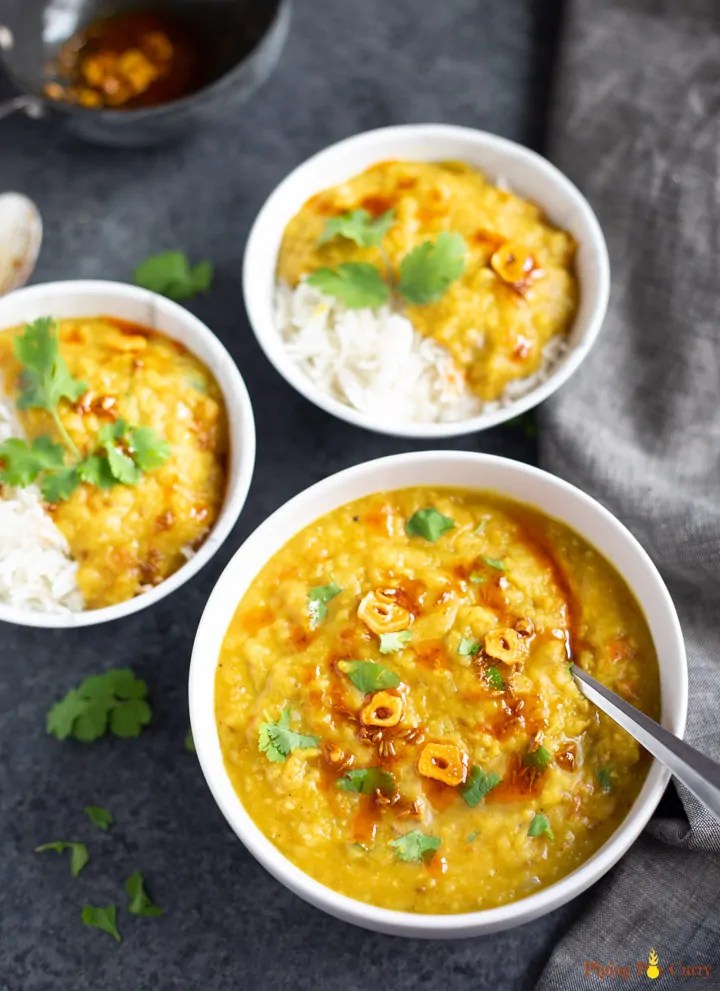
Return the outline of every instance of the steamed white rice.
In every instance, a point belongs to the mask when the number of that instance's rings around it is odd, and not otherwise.
[[[66,539],[43,508],[41,494],[36,484],[19,489],[0,485],[0,602],[21,609],[49,613],[60,613],[83,610],[82,595],[77,585],[77,565],[71,558]],[[0,441],[22,434],[12,406],[0,395]]]
[[[360,411],[372,414],[373,418],[407,422],[444,422],[464,420],[507,405],[536,387],[546,378],[567,350],[566,341],[554,337],[545,348],[542,366],[535,374],[509,384],[501,400],[484,403],[470,391],[463,374],[447,351],[434,341],[419,334],[408,319],[385,306],[374,309],[350,309],[302,281],[294,289],[281,282],[277,287],[275,306],[276,323],[289,354],[313,383],[326,394]]]

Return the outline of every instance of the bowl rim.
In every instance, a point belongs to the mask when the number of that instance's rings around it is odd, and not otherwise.
[[[45,111],[78,118],[96,118],[105,121],[118,121],[126,119],[133,122],[151,120],[170,110],[183,109],[202,104],[212,99],[215,94],[231,83],[237,73],[247,65],[260,51],[276,30],[280,32],[279,43],[281,48],[288,33],[292,0],[275,0],[276,8],[273,17],[255,43],[238,62],[216,79],[183,97],[149,107],[130,108],[126,110],[110,108],[91,108],[51,99],[42,93],[27,88],[10,65],[0,49],[0,66],[22,97],[29,98],[44,116]]]
[[[497,426],[535,407],[562,386],[578,368],[593,346],[603,325],[610,293],[610,265],[606,242],[599,222],[587,199],[563,172],[541,155],[519,143],[483,130],[461,125],[430,123],[396,125],[360,132],[321,149],[295,167],[272,191],[260,209],[251,227],[244,253],[242,279],[244,300],[250,325],[261,348],[278,373],[304,398],[326,412],[350,424],[382,434],[419,439],[434,439],[460,436]],[[376,146],[378,150],[377,162],[392,156],[392,144],[411,138],[465,142],[469,149],[498,153],[522,163],[527,170],[542,175],[572,206],[584,234],[583,242],[591,253],[596,277],[596,286],[580,290],[594,293],[595,302],[584,324],[581,338],[540,384],[500,408],[457,421],[417,423],[407,422],[389,426],[323,392],[288,354],[275,323],[272,300],[267,300],[257,289],[257,271],[270,263],[275,270],[277,253],[270,260],[263,244],[263,231],[278,202],[296,187],[322,189],[324,185],[317,179],[327,161]],[[312,193],[298,197],[297,210]],[[580,326],[577,316],[573,327]]]
[[[235,472],[233,461],[237,458],[236,485],[227,488],[221,511],[208,537],[193,556],[165,580],[147,592],[111,606],[78,612],[50,613],[34,612],[0,602],[0,621],[28,627],[51,628],[74,628],[97,625],[122,618],[150,607],[182,586],[207,564],[231,532],[245,503],[254,471],[256,444],[255,424],[251,401],[241,373],[225,346],[203,321],[179,304],[149,290],[129,284],[105,280],[58,280],[52,282],[40,283],[15,290],[0,299],[0,314],[9,303],[35,303],[39,300],[63,297],[67,299],[114,296],[117,301],[118,312],[98,312],[98,316],[116,316],[122,320],[123,301],[150,303],[155,310],[183,324],[194,341],[201,341],[212,361],[201,359],[216,378],[224,398],[228,420],[230,450],[228,481]],[[174,340],[173,333],[157,331]],[[224,388],[220,381],[223,376],[228,381]],[[187,350],[196,354],[191,344]]]
[[[215,801],[238,838],[267,871],[302,899],[340,919],[379,932],[423,938],[455,938],[501,931],[539,917],[573,899],[602,877],[627,851],[650,819],[671,776],[655,759],[651,762],[643,785],[623,821],[599,849],[571,873],[535,893],[496,908],[448,915],[404,912],[378,907],[339,893],[302,871],[275,846],[253,821],[231,783],[224,766],[214,714],[214,681],[220,646],[241,596],[233,595],[235,577],[246,578],[242,560],[260,550],[261,563],[249,581],[277,550],[265,551],[265,537],[286,529],[296,533],[330,509],[314,512],[314,504],[324,496],[343,490],[343,496],[329,500],[337,507],[373,490],[367,480],[386,469],[441,467],[447,460],[497,473],[508,472],[575,501],[578,511],[588,511],[588,528],[599,521],[616,536],[643,575],[642,594],[630,586],[642,609],[642,600],[655,603],[667,635],[657,656],[675,659],[664,666],[672,684],[672,692],[662,691],[662,723],[678,736],[684,735],[687,716],[688,694],[687,659],[680,625],[672,599],[655,565],[632,533],[605,507],[577,487],[541,469],[498,456],[476,452],[435,450],[387,456],[344,469],[306,488],[277,509],[240,546],[222,572],[205,606],[193,645],[188,686],[191,727],[201,769]],[[345,482],[357,485],[354,495],[344,491]],[[478,486],[479,490],[492,490],[492,481]],[[568,523],[590,542],[590,536]],[[406,480],[398,488],[414,484]]]

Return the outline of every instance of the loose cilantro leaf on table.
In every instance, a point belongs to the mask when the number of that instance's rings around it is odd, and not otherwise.
[[[200,293],[207,292],[212,284],[213,274],[213,265],[208,261],[203,261],[192,267],[186,255],[180,251],[166,251],[151,256],[144,260],[133,272],[133,280],[135,284],[178,301],[188,300]]]
[[[91,805],[87,805],[83,810],[93,824],[99,829],[103,831],[107,831],[114,821],[113,815],[106,809],[102,807]]]
[[[388,301],[390,293],[389,287],[376,267],[368,263],[360,262],[349,262],[342,264],[335,269],[325,267],[315,270],[307,279],[308,284],[326,294],[337,298],[349,308],[354,309],[379,307]]]
[[[111,935],[117,942],[121,942],[122,938],[117,928],[116,919],[116,907],[112,905],[101,907],[94,906],[90,904],[85,904],[82,909],[81,916],[83,922],[86,926],[99,929]]]
[[[538,837],[544,834],[547,835],[550,840],[554,840],[554,834],[550,826],[549,821],[545,815],[541,813],[536,813],[533,818],[528,829],[528,836],[533,837]]]
[[[151,718],[151,709],[146,699],[147,687],[144,681],[136,679],[130,668],[110,670],[104,674],[87,678],[76,688],[71,690],[60,700],[54,704],[48,713],[46,724],[47,731],[61,740],[71,737],[83,742],[90,742],[103,736],[108,730],[117,737],[137,737]]]
[[[35,848],[35,852],[42,852],[51,851],[61,853],[70,849],[70,870],[73,877],[77,877],[90,860],[87,847],[84,843],[67,841],[54,841],[39,845]]]
[[[349,770],[344,776],[337,781],[337,787],[345,791],[366,794],[373,794],[378,790],[386,794],[392,794],[395,787],[394,779],[392,774],[377,767]]]
[[[437,237],[436,242],[427,241],[420,245],[404,258],[400,264],[398,290],[405,299],[412,304],[424,304],[437,301],[454,281],[462,275],[465,268],[465,243],[461,235],[444,232]]]
[[[541,771],[547,768],[552,758],[550,752],[542,745],[535,750],[526,753],[523,758],[523,763],[527,766]]]
[[[362,247],[371,247],[378,246],[393,223],[395,218],[394,210],[390,209],[376,218],[364,209],[356,209],[328,219],[318,243],[322,245],[336,237],[342,237],[352,241]]]
[[[400,651],[411,639],[411,631],[406,630],[400,632],[388,633],[379,635],[379,648],[381,653],[386,654]]]
[[[355,687],[365,694],[370,692],[397,687],[400,683],[400,678],[396,673],[379,663],[371,661],[355,660],[338,661],[338,669],[347,676]]]
[[[140,871],[135,871],[126,879],[125,889],[129,899],[128,911],[132,914],[147,917],[158,917],[164,913],[164,909],[154,903],[145,890],[143,876]]]
[[[501,776],[493,772],[485,773],[478,765],[473,765],[469,774],[467,783],[463,788],[461,793],[465,801],[469,806],[474,808],[484,799],[487,794],[501,782]]]
[[[327,617],[327,603],[341,593],[342,589],[334,582],[330,582],[329,584],[321,586],[314,586],[309,589],[307,597],[308,610],[311,628],[314,629]]]
[[[64,450],[62,445],[56,443],[46,436],[41,436],[31,441],[15,438],[9,438],[0,444],[0,480],[8,485],[25,487],[33,483],[41,472],[62,468],[64,464]]]
[[[481,650],[481,646],[480,642],[471,638],[463,637],[460,642],[457,651],[460,656],[472,656],[477,654]]]
[[[388,844],[394,849],[398,859],[407,862],[420,862],[429,853],[433,853],[439,848],[441,840],[439,837],[424,834],[421,830],[415,829],[392,841]]]
[[[505,685],[500,670],[495,666],[490,666],[485,671],[485,676],[490,685],[496,690],[501,691],[504,689]]]
[[[428,507],[415,512],[406,523],[406,532],[411,536],[419,536],[431,542],[436,542],[442,535],[455,527],[455,521],[441,513],[433,507]]]
[[[314,748],[319,742],[317,737],[298,733],[292,730],[290,725],[291,709],[286,706],[277,722],[265,722],[260,725],[258,731],[258,747],[267,757],[271,762],[283,762],[294,750]]]
[[[196,753],[193,735],[191,730],[188,731],[184,739],[184,746],[186,750],[190,753]]]

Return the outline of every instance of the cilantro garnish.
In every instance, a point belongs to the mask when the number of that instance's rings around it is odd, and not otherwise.
[[[502,571],[506,570],[503,560],[494,558],[489,556],[484,556],[483,560],[485,564],[494,569]]]
[[[313,630],[327,617],[327,603],[343,591],[335,582],[331,582],[323,586],[314,586],[309,589],[307,597],[308,611],[310,618],[310,625]]]
[[[502,779],[500,775],[492,772],[486,774],[478,765],[473,765],[470,771],[467,782],[461,792],[466,803],[471,807],[476,807],[485,797],[488,793],[500,783]]]
[[[193,735],[191,730],[188,730],[185,736],[184,741],[184,746],[186,750],[190,753],[196,753]]]
[[[135,284],[177,301],[188,300],[200,293],[208,291],[211,285],[213,276],[213,265],[208,261],[203,261],[191,267],[187,257],[182,251],[167,251],[148,257],[133,271],[133,280]]]
[[[336,297],[349,308],[354,309],[379,307],[388,301],[390,294],[389,286],[383,279],[378,269],[372,264],[361,262],[347,262],[334,269],[323,267],[312,273],[307,280],[308,284],[328,295]]]
[[[499,669],[495,666],[490,666],[485,671],[485,676],[490,685],[497,691],[502,691],[505,687],[502,675]]]
[[[542,745],[535,750],[527,752],[523,758],[523,763],[527,766],[541,771],[546,769],[552,759],[549,751]]]
[[[477,573],[472,573],[469,578],[470,582],[477,584],[483,584],[488,580],[487,576]]]
[[[73,877],[77,877],[90,860],[87,847],[84,843],[67,841],[54,841],[39,845],[35,848],[35,852],[42,852],[51,851],[61,853],[70,849],[70,870]]]
[[[362,794],[373,794],[378,790],[386,794],[392,794],[395,787],[394,779],[392,774],[377,767],[349,770],[344,776],[337,781],[337,787],[344,791],[355,792]]]
[[[0,444],[0,482],[13,486],[25,487],[37,481],[44,499],[52,504],[70,497],[82,481],[105,489],[117,484],[137,485],[144,472],[162,465],[170,456],[170,446],[151,429],[146,427],[129,427],[122,419],[105,426],[98,433],[98,448],[83,457],[68,433],[59,415],[59,404],[62,399],[76,401],[88,387],[72,377],[60,352],[55,322],[49,318],[39,318],[13,341],[13,351],[22,365],[18,408],[42,408],[50,414],[62,441],[60,445],[44,435],[29,441],[13,437]],[[69,452],[72,460],[68,463],[65,458]]]
[[[390,209],[375,219],[369,212],[363,209],[359,209],[346,212],[328,220],[318,243],[322,245],[336,237],[342,237],[352,241],[362,247],[373,247],[379,245],[394,221],[395,215],[394,210]]]
[[[597,774],[597,778],[604,792],[608,793],[608,792],[612,791],[614,785],[613,778],[613,769],[609,766],[603,766],[598,769]]]
[[[116,907],[112,905],[101,907],[85,904],[82,909],[81,916],[83,922],[86,926],[99,929],[111,935],[117,942],[121,942],[122,938],[117,928],[116,919]]]
[[[477,654],[481,650],[481,646],[480,642],[471,638],[463,637],[460,641],[457,652],[460,656],[472,656]]]
[[[435,241],[425,241],[404,258],[400,264],[398,289],[401,295],[412,304],[424,304],[437,301],[454,281],[462,275],[465,268],[465,242],[460,235],[447,232],[442,232]]]
[[[478,831],[474,831],[467,835],[466,840],[467,843],[471,843],[476,839],[479,834],[479,832]]]
[[[406,630],[400,632],[388,633],[379,635],[379,648],[381,653],[386,654],[400,651],[411,639],[411,631]]]
[[[398,858],[405,862],[420,862],[428,853],[433,853],[439,848],[441,841],[440,837],[427,835],[417,828],[394,840],[388,844],[394,849]]]
[[[554,840],[554,834],[550,826],[549,821],[545,815],[541,813],[536,813],[533,818],[528,829],[528,836],[533,837],[538,837],[544,834],[547,835],[550,840]]]
[[[90,805],[85,806],[83,810],[93,824],[99,829],[103,831],[107,831],[114,821],[113,815],[106,808]]]
[[[435,542],[444,534],[455,527],[455,521],[441,513],[433,507],[428,507],[415,512],[406,523],[406,532],[411,536],[419,536],[431,542]]]
[[[131,914],[148,917],[158,917],[164,913],[164,909],[154,903],[145,890],[143,876],[139,871],[135,871],[126,879],[125,889],[129,899],[128,909]]]
[[[124,738],[138,736],[151,719],[151,708],[146,700],[147,688],[145,681],[137,680],[130,668],[111,670],[103,674],[87,678],[76,688],[71,690],[60,700],[54,704],[48,713],[46,723],[47,731],[61,740],[71,737],[83,742],[89,742],[103,736],[108,730],[116,736]]]
[[[283,762],[291,752],[295,750],[312,748],[318,745],[318,738],[293,731],[290,726],[291,711],[289,705],[282,712],[277,722],[265,722],[260,724],[258,731],[258,747],[267,757],[271,762]]]
[[[400,678],[396,673],[379,663],[371,661],[355,660],[338,661],[338,669],[346,675],[357,689],[364,693],[374,692],[379,690],[394,688],[400,684]]]

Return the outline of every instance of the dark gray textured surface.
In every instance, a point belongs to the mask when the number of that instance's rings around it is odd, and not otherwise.
[[[46,221],[46,240],[34,281],[76,277],[127,278],[134,265],[152,250],[181,247],[194,258],[210,257],[218,267],[214,289],[191,306],[227,344],[249,385],[258,423],[258,464],[247,506],[235,531],[213,563],[189,585],[156,607],[111,626],[72,632],[28,631],[2,626],[0,682],[0,989],[11,991],[230,989],[357,989],[390,984],[397,989],[528,989],[578,904],[512,933],[458,943],[430,944],[379,937],[341,924],[304,905],[260,869],[225,825],[183,740],[187,727],[186,676],[193,633],[209,590],[234,548],[271,510],[304,486],[340,468],[371,457],[424,446],[370,435],[330,419],[294,394],[264,362],[244,318],[239,277],[243,247],[250,222],[267,193],[290,168],[325,143],[369,127],[406,121],[434,120],[479,126],[535,145],[539,144],[558,15],[557,2],[456,0],[442,5],[369,0],[353,5],[332,0],[308,0],[296,13],[287,50],[273,79],[225,127],[203,132],[179,147],[134,153],[85,147],[36,123],[18,119],[0,123],[0,189],[19,189],[36,199]],[[57,742],[43,733],[44,714],[53,700],[87,674],[128,663],[149,683],[155,716],[152,726],[139,740],[77,745]],[[123,904],[122,879],[139,867],[167,915],[159,921],[120,916],[123,944],[82,926],[79,915],[82,902]],[[508,427],[448,444],[533,459],[535,446],[516,428]],[[59,837],[88,840],[93,860],[79,879],[71,879],[64,858],[32,855],[34,844]],[[85,803],[107,805],[118,823],[108,836],[94,830],[81,813]]]

